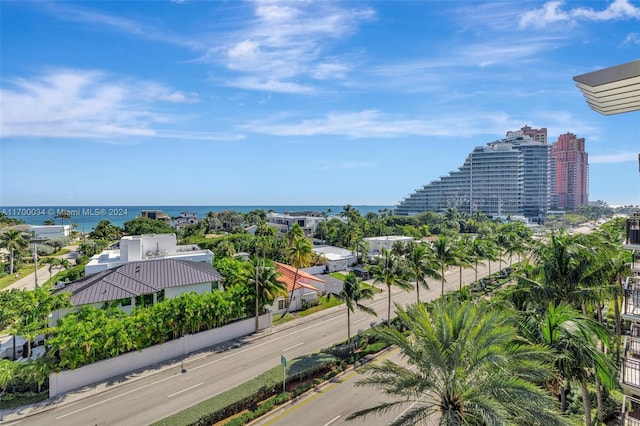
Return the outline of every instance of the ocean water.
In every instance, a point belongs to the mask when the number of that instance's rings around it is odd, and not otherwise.
[[[79,232],[90,232],[100,220],[107,219],[114,225],[121,226],[125,222],[139,216],[142,210],[160,210],[171,217],[176,217],[182,212],[193,212],[203,219],[209,211],[217,212],[227,210],[232,210],[244,213],[261,208],[267,212],[271,210],[278,213],[307,211],[326,212],[331,208],[330,215],[337,215],[343,210],[343,205],[277,205],[273,206],[261,205],[251,206],[247,205],[237,206],[199,206],[0,206],[0,211],[10,217],[20,219],[31,225],[42,225],[45,220],[54,219],[57,224],[61,224],[61,219],[54,217],[61,212],[66,211],[70,212],[71,218],[63,220],[65,224],[76,224]],[[391,209],[395,206],[375,205],[353,205],[363,216],[370,212],[378,213],[381,209]]]

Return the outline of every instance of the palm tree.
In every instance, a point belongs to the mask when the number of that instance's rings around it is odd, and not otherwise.
[[[470,256],[474,263],[475,279],[476,283],[478,280],[478,269],[479,265],[484,266],[484,263],[480,261],[486,258],[486,251],[485,246],[482,239],[478,238],[474,238],[469,249]]]
[[[260,262],[255,256],[252,266],[254,270],[253,275],[252,273],[256,297],[255,298],[255,321],[256,333],[259,328],[259,317],[260,309],[264,307],[272,304],[276,297],[282,294],[286,294],[287,289],[285,284],[278,280],[278,271],[272,266],[266,265],[264,261]]]
[[[450,299],[440,299],[429,309],[424,305],[418,305],[408,311],[398,308],[398,317],[408,330],[408,335],[392,327],[375,328],[372,332],[380,339],[399,348],[408,366],[401,366],[387,359],[381,364],[371,364],[365,367],[369,375],[357,382],[356,386],[375,386],[383,389],[386,394],[398,397],[391,401],[353,413],[348,419],[386,412],[396,407],[409,406],[391,425],[437,424],[444,425],[498,425],[502,424],[561,425],[567,424],[559,413],[554,411],[553,402],[549,395],[533,382],[552,377],[551,353],[540,346],[532,345],[519,337],[511,315],[505,311],[490,308],[488,304],[477,304]]]
[[[448,266],[456,264],[457,260],[455,250],[449,238],[441,234],[437,239],[433,241],[431,247],[436,261],[440,266],[441,290],[441,295],[444,295],[445,275],[445,271]]]
[[[9,274],[13,274],[14,270],[14,263],[15,255],[19,253],[28,247],[28,243],[24,236],[23,232],[14,229],[10,229],[5,232],[0,234],[0,248],[4,248],[9,251],[10,267]]]
[[[64,211],[60,211],[55,217],[56,218],[60,218],[61,220],[61,224],[63,227],[64,223],[64,219],[70,219],[71,217],[71,212],[67,210],[62,210]]]
[[[455,251],[456,265],[459,269],[459,290],[463,289],[462,288],[463,282],[462,275],[463,271],[463,267],[471,266],[473,264],[472,260],[473,258],[470,252],[471,250],[471,242],[470,237],[466,235],[456,240],[454,248]]]
[[[561,404],[561,412],[567,409],[566,391],[568,383],[572,381],[579,383],[582,390],[583,402],[585,413],[585,425],[591,425],[590,401],[587,389],[587,381],[590,377],[597,376],[600,382],[610,389],[615,386],[614,375],[615,367],[607,355],[598,349],[598,340],[608,342],[608,331],[594,320],[583,315],[568,304],[562,303],[557,305],[550,303],[545,311],[540,313],[527,312],[523,317],[523,328],[525,337],[531,341],[548,347],[555,355],[555,364],[556,374],[555,385],[551,388],[557,388]]]
[[[387,285],[388,297],[388,311],[387,320],[390,321],[391,301],[391,286],[397,286],[406,291],[412,289],[412,285],[407,281],[407,272],[403,263],[403,259],[391,251],[383,247],[377,264],[370,268],[371,275],[375,283],[383,283]]]
[[[52,283],[52,271],[54,267],[59,266],[59,258],[49,257],[45,259],[44,259],[43,263],[48,265],[48,269],[50,276],[49,284],[50,283]]]
[[[373,299],[374,295],[373,290],[370,288],[362,287],[360,282],[357,278],[354,273],[350,272],[345,278],[343,288],[338,294],[329,293],[329,297],[333,296],[343,301],[347,308],[347,332],[348,336],[347,341],[348,345],[350,342],[350,323],[350,313],[355,312],[356,308],[370,315],[377,316],[377,313],[372,309],[360,303],[365,300]]]
[[[433,253],[425,244],[413,242],[409,244],[409,252],[407,258],[407,262],[411,277],[415,280],[416,286],[416,297],[417,303],[420,303],[419,288],[421,286],[428,290],[429,288],[427,281],[428,277],[436,279],[440,279],[441,277],[438,271],[438,265],[433,257]]]
[[[313,253],[311,241],[305,237],[301,227],[297,224],[295,224],[290,231],[289,242],[286,250],[287,252],[287,257],[291,265],[296,268],[292,288],[288,300],[289,302],[284,313],[282,314],[281,318],[283,318],[289,311],[294,291],[295,291],[300,268],[308,266],[311,262]]]

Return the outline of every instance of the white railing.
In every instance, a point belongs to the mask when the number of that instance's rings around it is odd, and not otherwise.
[[[623,311],[623,315],[634,317],[638,317],[638,320],[640,320],[640,277],[636,276],[631,276],[626,278],[625,287],[624,285],[625,294]]]
[[[631,386],[640,390],[640,338],[631,336],[626,336],[623,352],[622,367],[620,380],[623,385]]]
[[[640,400],[631,396],[625,395],[623,399],[622,412],[622,426],[640,426]]]

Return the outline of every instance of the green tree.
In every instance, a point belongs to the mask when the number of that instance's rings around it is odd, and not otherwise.
[[[395,407],[409,406],[391,425],[439,424],[444,425],[564,425],[568,423],[553,409],[553,400],[536,383],[552,376],[551,352],[519,338],[512,316],[506,312],[491,308],[487,305],[450,299],[437,301],[429,311],[425,305],[417,305],[409,311],[398,308],[398,318],[408,330],[408,335],[392,327],[374,328],[374,334],[382,340],[399,348],[408,366],[401,366],[389,360],[365,367],[369,375],[357,382],[357,386],[375,386],[397,399],[353,413],[348,419],[387,412]]]
[[[286,250],[288,260],[292,266],[296,268],[292,288],[288,300],[289,302],[285,311],[280,318],[283,318],[289,311],[294,292],[296,289],[297,282],[299,275],[299,269],[308,266],[312,259],[313,248],[311,241],[305,237],[300,225],[295,224],[289,232],[287,249]]]
[[[259,328],[259,318],[260,310],[266,306],[270,306],[279,295],[286,294],[287,290],[285,284],[278,280],[278,271],[271,265],[266,263],[264,259],[261,261],[255,256],[252,265],[253,270],[252,274],[253,286],[255,290],[254,299],[255,297],[255,327],[257,332]]]
[[[416,292],[416,299],[417,303],[420,303],[420,299],[419,290],[420,286],[428,290],[429,288],[426,278],[440,279],[441,276],[438,270],[438,265],[433,256],[433,251],[430,250],[428,246],[423,243],[417,242],[410,242],[408,252],[406,259],[411,279],[415,280]]]
[[[160,234],[175,233],[174,229],[169,224],[164,221],[142,217],[137,217],[128,221],[124,222],[124,229],[126,234],[131,235],[154,234]]]
[[[117,240],[121,238],[123,232],[122,228],[115,226],[108,220],[101,220],[94,228],[89,234],[89,238],[96,240],[103,240],[112,241]]]
[[[383,247],[381,255],[378,259],[378,263],[370,268],[371,275],[375,283],[386,283],[388,295],[388,310],[387,321],[390,321],[391,303],[391,287],[396,286],[406,291],[411,290],[412,286],[407,279],[408,274],[404,264],[403,259],[391,251]]]
[[[70,219],[71,217],[71,212],[68,210],[62,210],[56,214],[55,218],[57,218],[61,219],[61,225],[64,226],[64,220],[66,219]]]
[[[377,316],[377,313],[372,309],[361,303],[363,301],[373,299],[374,295],[373,290],[369,288],[362,287],[360,282],[357,278],[354,273],[350,272],[345,278],[343,288],[338,294],[329,293],[329,297],[335,297],[343,301],[347,308],[347,332],[348,336],[347,340],[347,344],[349,344],[351,335],[350,330],[351,321],[350,320],[350,314],[354,312],[356,308],[370,315]]]
[[[15,256],[20,253],[28,247],[28,242],[25,238],[24,233],[18,230],[10,229],[5,232],[0,233],[0,248],[6,249],[9,253],[9,259],[10,263],[9,274],[13,274],[14,270],[14,266]]]
[[[561,411],[566,411],[567,405],[566,392],[568,383],[572,381],[580,385],[582,392],[585,415],[585,425],[591,425],[591,409],[587,386],[588,379],[596,375],[603,384],[610,389],[615,386],[614,375],[615,368],[608,356],[598,349],[598,340],[608,342],[608,331],[592,319],[581,314],[568,304],[562,303],[557,305],[550,303],[544,312],[527,312],[523,317],[523,335],[531,341],[548,347],[555,354],[556,385],[551,387],[559,389],[559,395],[561,403]]]
[[[440,235],[437,239],[433,241],[431,246],[434,258],[440,267],[441,289],[441,295],[444,295],[445,276],[446,268],[449,266],[455,265],[457,261],[455,249],[449,237],[442,235]]]

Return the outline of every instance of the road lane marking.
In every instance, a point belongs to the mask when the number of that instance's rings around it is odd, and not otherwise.
[[[365,318],[362,318],[353,322],[354,324],[364,321],[371,318],[365,317],[363,317]]]
[[[168,394],[168,398],[172,397],[179,394],[187,391],[199,386],[203,384],[205,382],[202,382],[197,384],[179,391],[169,395]]]
[[[338,415],[337,416],[328,422],[323,425],[324,426],[328,426],[338,420],[338,419],[342,416]]]
[[[295,348],[304,344],[306,342],[303,342],[296,344],[287,348],[283,349],[283,352]]]
[[[81,412],[99,405],[101,405],[112,400],[114,400],[132,393],[140,391],[140,390],[168,380],[174,378],[173,375],[165,378],[131,390],[115,396],[98,402],[90,405],[86,407],[79,409],[63,415],[56,418],[58,420],[71,415]]]

